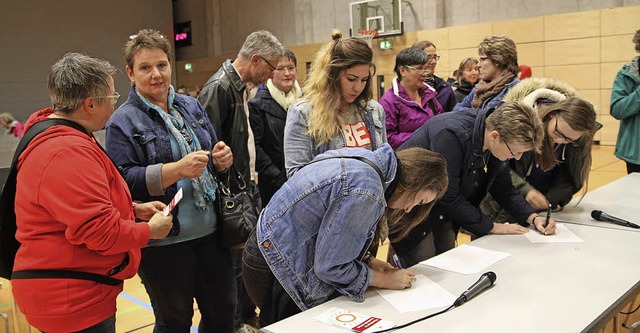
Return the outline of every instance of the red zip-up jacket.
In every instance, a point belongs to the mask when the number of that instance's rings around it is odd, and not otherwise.
[[[15,209],[18,229],[15,237],[22,244],[16,255],[14,270],[44,269],[73,270],[108,275],[111,270],[123,264],[128,258],[128,264],[119,272],[111,277],[119,279],[131,278],[137,271],[140,260],[140,249],[148,243],[150,232],[147,223],[135,223],[131,197],[126,183],[108,157],[88,135],[67,126],[52,126],[36,137],[19,157]],[[81,330],[102,322],[116,313],[116,299],[124,285],[110,286],[86,280],[68,279],[12,279],[14,298],[29,323],[40,330],[48,332],[68,332]],[[27,120],[26,129],[50,115],[53,111],[49,108],[35,113]]]

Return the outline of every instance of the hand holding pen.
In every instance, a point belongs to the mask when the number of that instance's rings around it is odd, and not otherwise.
[[[537,216],[533,220],[534,227],[541,233],[545,235],[551,235],[555,233],[556,228],[556,224],[555,220],[551,215],[551,209],[552,205],[550,203],[547,208],[546,217]]]

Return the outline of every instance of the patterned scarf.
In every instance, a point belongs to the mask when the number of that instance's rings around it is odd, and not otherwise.
[[[481,108],[484,102],[497,94],[504,89],[505,86],[512,81],[515,75],[512,73],[507,71],[503,71],[501,75],[495,78],[490,82],[482,80],[477,84],[475,94],[471,103],[472,107],[477,108]]]
[[[147,106],[155,110],[162,118],[169,132],[177,142],[181,157],[182,158],[192,152],[202,150],[202,146],[193,130],[178,111],[173,106],[175,95],[174,87],[170,85],[168,96],[168,104],[169,114],[165,113],[160,107],[150,102],[136,90],[137,95]],[[214,178],[207,167],[200,177],[190,179],[193,191],[192,191],[196,207],[201,210],[205,210],[208,203],[213,202],[216,197],[217,184]]]

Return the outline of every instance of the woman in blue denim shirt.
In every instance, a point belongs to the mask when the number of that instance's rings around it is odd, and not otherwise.
[[[303,88],[303,101],[291,106],[287,114],[283,146],[287,176],[291,177],[297,170],[308,163],[317,155],[329,150],[343,148],[365,148],[373,151],[388,141],[385,126],[385,115],[383,107],[372,99],[371,81],[375,73],[372,50],[365,41],[355,38],[342,38],[341,32],[333,32],[332,37],[333,41],[323,46],[317,54]]]
[[[220,246],[216,238],[217,219],[214,207],[216,191],[215,174],[228,168],[234,161],[229,147],[223,141],[218,141],[206,114],[195,98],[175,93],[170,83],[171,78],[170,47],[169,40],[156,30],[142,30],[125,45],[126,71],[133,84],[127,100],[113,115],[106,127],[106,142],[107,152],[123,175],[131,191],[134,200],[147,201],[152,198],[168,203],[180,187],[183,191],[183,199],[174,212],[174,227],[167,239],[151,242],[142,251],[142,259],[138,273],[152,302],[156,321],[153,332],[189,332],[193,315],[193,297],[197,302],[202,317],[199,327],[199,332],[233,332],[236,288],[229,251]]]
[[[243,258],[243,272],[248,293],[261,310],[260,316],[261,326],[269,324],[320,304],[342,293],[357,302],[363,302],[365,290],[370,286],[388,289],[402,289],[410,287],[416,275],[409,270],[395,268],[387,263],[371,257],[367,250],[372,241],[381,233],[381,225],[388,223],[390,230],[397,233],[399,239],[403,237],[428,214],[436,198],[441,197],[446,190],[448,182],[445,160],[441,155],[421,148],[404,150],[395,154],[387,143],[373,152],[363,149],[347,149],[333,150],[320,155],[290,178],[274,196],[261,215],[256,229],[247,242]],[[372,166],[352,156],[367,159],[381,170],[380,176]]]

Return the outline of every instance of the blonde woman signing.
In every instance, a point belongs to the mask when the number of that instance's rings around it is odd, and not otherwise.
[[[355,38],[342,38],[341,32],[333,32],[332,41],[321,48],[317,54],[303,89],[304,100],[290,107],[287,116],[284,139],[285,168],[289,178],[299,169],[308,163],[317,155],[329,150],[341,148],[365,148],[373,151],[388,141],[385,126],[385,115],[382,106],[372,99],[371,79],[375,73],[372,50],[365,41]]]

